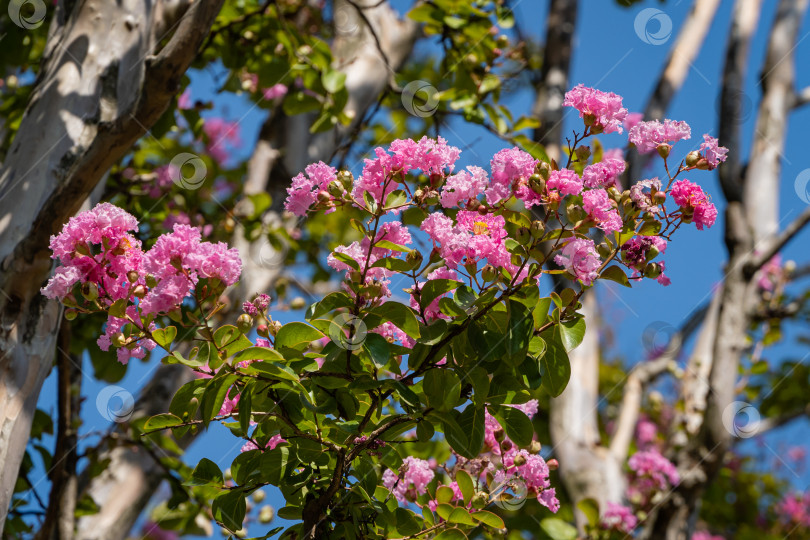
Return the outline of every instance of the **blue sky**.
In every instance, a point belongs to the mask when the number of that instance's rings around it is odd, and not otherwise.
[[[684,1],[642,2],[629,9],[604,0],[584,0],[581,4],[572,67],[571,86],[580,83],[622,95],[629,111],[642,111],[678,31],[692,3]],[[664,288],[649,279],[629,290],[610,284],[598,286],[606,324],[610,324],[615,335],[615,351],[632,363],[643,359],[642,331],[656,320],[677,327],[695,309],[709,299],[712,287],[722,279],[725,256],[722,222],[724,204],[715,173],[699,172],[688,177],[708,190],[720,210],[720,221],[711,229],[701,232],[690,226],[680,230],[669,247],[665,258],[672,285]],[[666,117],[687,121],[692,127],[692,140],[676,144],[674,152],[681,156],[700,145],[703,133],[717,135],[717,96],[732,2],[723,2],[708,37],[683,86],[671,106]],[[781,212],[784,225],[804,209],[805,203],[796,194],[793,183],[800,172],[810,167],[804,145],[807,136],[803,128],[810,120],[810,107],[792,114],[785,156],[782,161]],[[192,74],[192,93],[195,99],[212,99],[217,107],[212,113],[240,122],[243,158],[249,155],[263,119],[246,99],[215,93],[210,72]],[[752,106],[743,126],[744,150],[742,158],[745,162],[756,120],[756,106],[761,93],[756,81],[761,68],[776,2],[765,2],[764,13],[752,45],[752,58],[744,90]],[[456,122],[442,135],[463,151],[460,165],[483,164],[506,144],[483,130]],[[197,441],[187,454],[187,461],[195,463],[204,456],[226,468],[239,451],[240,443],[217,425]],[[646,44],[635,32],[634,22],[641,9],[656,7],[673,22],[673,35],[661,45]],[[524,0],[512,3],[525,32],[541,41],[545,26],[546,1]],[[85,407],[85,432],[104,428],[108,425],[95,406],[95,398],[104,386],[87,377],[84,381]],[[767,437],[765,444],[777,453],[786,443],[808,445],[806,420]],[[148,364],[134,363],[119,385],[133,392],[147,381],[158,360],[153,358]],[[767,356],[773,363],[788,355],[803,357],[807,351],[794,345],[795,332],[790,331],[784,343],[769,350]],[[509,97],[507,104],[517,116],[529,113],[534,94],[526,90]],[[808,237],[806,232],[793,241],[783,253],[785,258],[804,262]],[[800,41],[796,50],[799,68],[810,60],[810,40],[804,41],[809,29],[806,20],[799,31]],[[53,374],[46,382],[39,407],[54,412],[55,378]],[[810,485],[810,474],[798,470],[784,474],[800,490]],[[624,147],[625,137],[610,134],[601,138],[606,147]],[[574,111],[566,113],[565,133],[582,126]],[[797,88],[810,84],[810,71],[798,69]],[[275,493],[267,501],[278,509],[284,502]],[[298,318],[300,314],[286,312],[279,318],[284,322]],[[421,53],[434,51],[432,44],[421,45]],[[653,176],[663,173],[653,168],[644,175]],[[39,490],[43,497],[47,492],[44,482]],[[85,372],[93,373],[88,363]]]

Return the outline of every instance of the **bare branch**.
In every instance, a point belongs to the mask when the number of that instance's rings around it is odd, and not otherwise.
[[[754,273],[761,268],[769,261],[810,222],[810,207],[808,207],[792,222],[769,242],[766,248],[762,249],[758,254],[753,256],[752,260],[745,266],[745,272],[748,277],[753,277]]]
[[[798,108],[810,103],[810,86],[809,86],[796,93],[794,97],[793,104],[793,108]]]
[[[766,434],[772,430],[783,426],[799,418],[810,417],[810,403],[804,407],[795,409],[787,412],[779,416],[766,418],[761,420],[757,423],[755,431],[752,433],[746,433],[746,437],[760,436]]]
[[[718,170],[721,186],[727,201],[740,201],[742,196],[742,184],[740,158],[742,153],[740,137],[741,125],[743,121],[743,107],[750,101],[744,92],[744,85],[752,35],[756,28],[761,8],[761,0],[740,0],[735,5],[726,51],[726,56],[723,73],[723,81],[720,98],[719,119],[719,143],[729,149],[726,161]]]

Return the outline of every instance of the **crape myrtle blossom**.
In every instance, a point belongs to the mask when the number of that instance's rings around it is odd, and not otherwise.
[[[536,166],[539,162],[526,152],[516,148],[504,149],[496,153],[490,162],[491,172],[491,182],[489,187],[485,192],[487,202],[492,206],[510,198],[514,193],[529,206],[529,202],[535,195],[527,185],[528,178],[534,173]]]
[[[709,197],[705,194],[700,186],[685,179],[673,182],[670,193],[675,203],[679,205],[683,214],[686,222],[693,221],[698,230],[703,230],[703,226],[711,227],[715,222],[718,213],[715,206],[711,203]]]
[[[706,161],[706,166],[709,170],[713,170],[722,162],[726,160],[728,149],[724,147],[719,146],[717,139],[706,134],[703,134],[704,141],[700,146],[700,151],[703,157]]]
[[[645,179],[631,186],[630,191],[631,201],[642,211],[657,214],[663,211],[662,206],[666,199],[666,193],[661,190],[661,181],[657,178]]]
[[[435,475],[428,461],[411,456],[407,456],[403,461],[398,473],[388,469],[383,473],[382,481],[384,486],[392,492],[398,501],[403,502],[413,502],[418,496],[426,493],[428,484],[432,481]]]
[[[604,156],[602,160],[594,164],[588,165],[584,168],[582,177],[584,186],[588,188],[597,188],[601,187],[606,188],[612,186],[617,186],[617,180],[621,174],[625,171],[626,164],[623,158],[616,158]]]
[[[659,283],[666,286],[671,283],[669,278],[664,275],[665,265],[663,261],[656,262],[657,267],[647,270],[649,267],[648,262],[655,258],[658,254],[662,254],[666,251],[667,245],[667,241],[663,238],[655,236],[639,236],[629,239],[622,247],[622,259],[628,266],[634,270],[633,277],[639,276],[647,271],[648,277],[655,277]]]
[[[561,254],[555,256],[555,261],[558,265],[562,266],[577,279],[581,280],[584,285],[591,285],[598,276],[598,271],[601,265],[601,261],[592,239],[586,238],[573,238],[566,242],[561,251]]]
[[[643,505],[647,503],[655,492],[665,491],[679,483],[680,477],[675,465],[655,449],[636,452],[628,461],[628,465],[631,471],[627,493],[630,500],[638,504]]]
[[[776,287],[776,286],[784,277],[785,272],[782,263],[781,255],[776,254],[761,268],[757,282],[758,287],[763,291],[773,291]]]
[[[461,171],[454,175],[448,177],[444,185],[440,198],[441,205],[445,208],[460,207],[464,208],[473,203],[477,207],[477,197],[486,190],[489,184],[486,171],[480,167],[474,166],[468,166],[466,170]]]
[[[142,358],[157,345],[146,335],[155,328],[154,322],[144,323],[146,316],[168,312],[178,307],[202,278],[217,279],[227,286],[236,282],[241,272],[241,262],[236,249],[229,249],[226,244],[202,242],[199,229],[176,223],[173,232],[160,236],[150,250],[143,252],[140,241],[131,234],[139,226],[135,217],[109,203],[101,203],[92,209],[71,218],[59,234],[51,237],[52,256],[62,263],[42,292],[47,297],[75,303],[77,299],[72,293],[73,286],[80,285],[83,297],[108,310],[115,303],[124,303],[121,310],[110,311],[104,333],[98,340],[99,347],[105,351],[115,344],[119,361],[126,364],[130,357]],[[122,334],[130,323],[145,335],[128,337]]]
[[[611,530],[627,534],[631,533],[637,527],[638,520],[631,508],[609,501],[601,519],[601,525],[604,529]]]
[[[665,119],[663,123],[657,120],[640,122],[630,129],[628,135],[629,142],[635,145],[640,154],[646,154],[654,151],[663,145],[668,147],[672,143],[691,138],[691,127],[685,122]]]
[[[287,188],[288,197],[285,202],[285,209],[298,216],[305,216],[308,210],[318,202],[319,198],[328,200],[332,197],[327,190],[330,183],[337,179],[337,170],[321,161],[307,166],[304,173],[299,174],[293,178],[291,186]]]
[[[594,189],[583,192],[583,208],[596,223],[598,227],[607,233],[619,231],[622,229],[622,220],[616,209],[617,205],[615,201],[610,198],[607,192],[603,189]]]
[[[567,92],[562,105],[573,107],[579,111],[580,117],[584,119],[586,126],[591,126],[592,132],[597,133],[601,131],[608,133],[617,132],[622,134],[622,124],[628,114],[628,110],[622,107],[622,98],[614,93],[600,91],[580,84]]]

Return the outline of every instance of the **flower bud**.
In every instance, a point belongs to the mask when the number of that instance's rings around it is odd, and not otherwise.
[[[555,459],[551,459],[546,462],[546,463],[549,470],[556,470],[559,468],[559,464],[557,460]]]
[[[78,243],[75,247],[75,252],[79,254],[79,255],[88,256],[92,256],[92,254],[89,247],[86,243],[82,242],[83,243]]]
[[[347,190],[351,189],[353,182],[353,176],[351,172],[346,170],[343,170],[338,173],[337,178],[344,188]]]
[[[618,203],[621,202],[622,194],[615,186],[609,186],[606,190],[610,198],[614,201]]]
[[[127,341],[126,335],[125,337],[123,333],[119,332],[113,335],[111,341],[114,346],[119,348],[126,345]]]
[[[496,441],[501,442],[504,440],[505,433],[503,429],[501,428],[497,428],[493,433],[493,435]]]
[[[591,128],[591,134],[601,134],[604,130],[604,126],[598,123],[595,123]]]
[[[652,245],[648,249],[645,256],[646,260],[646,261],[650,261],[654,259],[655,257],[659,255],[660,251],[659,250],[656,246]]]
[[[266,505],[261,508],[258,518],[258,521],[263,524],[268,524],[273,520],[274,516],[274,512],[272,506]]]
[[[269,328],[269,332],[274,338],[280,330],[282,326],[282,324],[278,321],[272,321]]]
[[[237,327],[243,334],[247,334],[252,328],[253,322],[253,318],[249,315],[247,313],[243,313],[238,317],[237,322]]]
[[[789,274],[795,271],[797,266],[795,261],[791,260],[787,260],[784,264],[783,267],[785,271]]]
[[[658,154],[663,158],[665,159],[669,156],[672,146],[665,143],[661,143],[663,144],[658,145],[657,150]]]
[[[481,273],[482,277],[485,282],[491,282],[495,280],[497,276],[496,270],[494,266],[490,264],[486,264],[482,269]]]
[[[410,250],[406,256],[406,262],[409,264],[410,268],[414,269],[418,268],[421,264],[423,260],[423,255],[417,250]]]
[[[541,194],[545,192],[546,188],[546,182],[544,178],[539,174],[535,174],[531,175],[529,180],[529,184],[532,190],[536,193]]]
[[[70,307],[78,307],[78,304],[75,297],[72,293],[68,293],[62,300],[62,302],[65,306]]]
[[[328,191],[324,190],[320,190],[317,195],[317,198],[319,202],[324,203],[328,202],[331,200],[331,196]]]
[[[261,324],[257,326],[257,333],[260,337],[267,338],[269,335],[269,330],[268,326],[264,324]]]
[[[661,273],[661,268],[659,264],[655,263],[650,263],[645,266],[644,271],[644,276],[648,278],[652,278],[653,279],[659,277]]]
[[[234,533],[234,536],[241,539],[242,538],[246,538],[248,533],[247,529],[243,527]]]
[[[666,199],[666,193],[663,191],[657,191],[651,198],[653,203],[657,206],[658,205],[660,205],[664,203]]]
[[[414,191],[414,199],[419,203],[423,202],[421,201],[424,195],[424,191],[420,188]]]
[[[488,502],[489,498],[488,493],[480,491],[475,494],[471,500],[471,503],[474,508],[479,510],[485,508]]]
[[[329,194],[335,197],[342,197],[345,191],[344,187],[340,183],[336,181],[329,182],[328,189]]]
[[[381,295],[382,291],[382,287],[381,287],[380,283],[375,280],[370,284],[366,286],[366,293],[369,298],[377,298]]]
[[[516,467],[520,467],[526,463],[526,459],[522,454],[518,453],[514,458],[513,462]]]
[[[258,504],[262,502],[266,497],[266,493],[265,492],[261,490],[256,490],[258,491],[253,492],[252,497],[253,501]]]
[[[524,227],[520,227],[517,231],[516,236],[516,240],[522,245],[527,245],[531,242],[532,238],[531,232],[530,232],[529,228]]]
[[[575,153],[578,161],[586,161],[590,157],[591,153],[590,147],[586,145],[582,145],[575,149]]]
[[[64,313],[65,319],[69,321],[76,319],[78,312],[74,309],[66,309]]]
[[[145,278],[146,285],[150,288],[153,288],[157,286],[157,280],[153,275],[149,274],[147,274]]]
[[[133,270],[132,270],[128,272],[127,273],[127,278],[130,283],[134,283],[138,280],[139,276],[138,272]]]
[[[497,37],[496,42],[497,47],[504,48],[508,46],[509,44],[509,40],[508,36],[502,34]]]
[[[533,440],[529,448],[529,452],[536,455],[540,453],[542,449],[542,445],[539,441]]]
[[[535,169],[540,176],[545,180],[548,180],[550,176],[551,168],[549,164],[545,162],[540,162]]]
[[[533,238],[537,239],[541,238],[544,234],[545,230],[545,226],[543,222],[539,220],[536,220],[531,223],[530,231]]]
[[[690,167],[696,166],[701,157],[698,151],[692,151],[687,154],[685,160],[685,164]]]
[[[433,173],[435,174],[431,174],[429,181],[432,188],[437,189],[443,185],[445,181],[445,178],[443,174]]]
[[[439,203],[439,197],[438,192],[434,190],[427,191],[424,201],[426,205],[435,205]]]
[[[292,300],[290,304],[290,308],[295,310],[299,309],[303,309],[306,305],[306,300],[302,297],[298,296]]]
[[[133,288],[132,293],[132,295],[138,298],[142,299],[146,296],[147,292],[146,288],[142,285],[137,285]]]
[[[488,210],[486,206],[482,204],[480,204],[477,208],[479,215],[486,215],[488,212]]]
[[[568,218],[571,223],[575,223],[584,219],[586,215],[583,209],[573,203],[566,208],[566,214]]]
[[[98,287],[95,283],[87,282],[82,285],[81,292],[84,298],[89,301],[92,301],[97,299],[99,295]]]
[[[595,115],[588,113],[583,116],[583,120],[585,125],[588,126],[593,126],[596,121],[596,119]]]
[[[702,158],[697,162],[696,167],[700,170],[708,170],[710,169],[709,162],[704,158]]]

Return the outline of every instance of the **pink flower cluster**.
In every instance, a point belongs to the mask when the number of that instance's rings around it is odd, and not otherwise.
[[[419,142],[407,139],[393,141],[389,148],[390,154],[380,147],[375,150],[376,159],[366,159],[362,175],[355,183],[352,195],[356,200],[362,201],[364,192],[368,192],[376,202],[383,203],[390,192],[396,190],[401,179],[412,170],[418,169],[427,175],[440,175],[447,171],[452,172],[456,161],[460,155],[460,150],[448,144],[441,136],[434,140],[424,136]]]
[[[773,291],[778,283],[784,278],[784,269],[782,265],[782,261],[781,256],[778,254],[773,257],[761,268],[757,284],[760,289],[764,291]]]
[[[332,197],[327,190],[330,183],[336,179],[337,170],[321,161],[307,166],[305,170],[306,176],[302,173],[293,178],[292,184],[287,190],[288,196],[285,203],[285,209],[298,216],[305,216],[308,210],[318,202],[319,198],[323,200],[328,200]]]
[[[620,532],[625,534],[629,534],[637,527],[638,520],[631,508],[612,502],[607,502],[607,507],[601,519],[601,526],[605,529]]]
[[[706,134],[703,134],[704,141],[700,146],[700,150],[704,159],[706,160],[708,170],[713,170],[722,162],[726,161],[728,149],[724,147],[720,147],[717,139]]]
[[[263,293],[256,296],[252,301],[243,303],[242,308],[245,313],[252,316],[256,316],[266,311],[270,304],[271,298],[266,294]]]
[[[628,266],[634,270],[633,276],[636,277],[644,271],[648,261],[652,260],[658,253],[662,254],[666,251],[667,245],[666,239],[656,236],[636,236],[627,241],[622,247],[622,259]],[[670,279],[664,275],[665,265],[664,261],[659,261],[660,274],[657,277],[657,281],[662,285],[667,286],[671,284]]]
[[[669,489],[680,481],[680,477],[675,465],[655,449],[636,452],[627,462],[632,472],[628,489],[628,495],[632,500],[637,501],[641,504],[645,504],[655,492]]]
[[[595,132],[602,131],[606,133],[618,132],[622,134],[622,124],[628,113],[627,109],[622,107],[622,97],[612,93],[607,93],[579,84],[565,94],[563,105],[573,107],[579,111],[581,118],[585,119],[586,124],[596,128]]]
[[[71,293],[75,285],[81,285],[83,295],[105,307],[122,300],[126,301],[125,317],[109,316],[104,335],[99,338],[98,345],[104,351],[109,350],[113,337],[122,332],[127,324],[132,324],[142,331],[150,331],[141,320],[143,316],[167,312],[179,306],[201,278],[217,278],[229,286],[237,281],[241,272],[241,263],[237,250],[228,248],[224,243],[201,242],[199,230],[185,225],[175,225],[174,232],[160,236],[150,251],[142,251],[140,241],[130,233],[137,230],[138,223],[135,217],[109,203],[103,203],[70,219],[59,234],[51,237],[50,245],[53,255],[62,264],[41,292],[48,298],[64,300],[70,295],[70,302],[77,302]],[[155,348],[155,342],[143,336],[128,341],[117,351],[119,362],[126,363],[130,357],[143,358],[147,351]]]
[[[217,163],[224,166],[228,161],[232,149],[241,145],[239,123],[235,121],[227,121],[222,118],[217,117],[206,119],[203,126],[203,130],[207,137],[206,150]]]
[[[276,434],[271,437],[266,444],[263,450],[272,450],[276,448],[279,444],[288,442],[282,438],[280,434]],[[240,451],[243,452],[260,449],[253,441],[248,441],[242,446]]]
[[[536,195],[526,184],[526,180],[533,174],[538,161],[527,153],[515,147],[510,149],[504,149],[495,154],[490,163],[492,174],[491,184],[484,193],[489,204],[494,205],[507,200],[511,197],[513,192],[517,192],[518,197],[526,202],[532,200]]]
[[[640,154],[646,154],[657,150],[659,146],[663,145],[670,146],[669,143],[673,143],[679,140],[689,139],[691,136],[691,127],[685,122],[665,119],[663,123],[657,120],[643,122],[638,122],[628,133],[629,142],[635,145]]]
[[[625,171],[626,165],[625,161],[621,159],[609,157],[606,154],[601,161],[593,164],[588,165],[584,168],[582,178],[585,187],[590,188],[609,187],[618,185],[617,181],[620,175]]]
[[[700,186],[685,179],[676,181],[672,185],[670,193],[675,203],[680,206],[685,218],[693,220],[698,230],[703,230],[703,226],[711,227],[715,222],[718,213],[716,208],[710,201],[709,197],[705,194]]]
[[[608,193],[603,189],[593,189],[583,193],[583,208],[596,223],[598,227],[607,233],[616,232],[622,230],[622,220],[617,211],[617,203],[609,197]]]
[[[459,265],[472,264],[485,260],[494,266],[511,266],[510,255],[507,251],[504,243],[507,235],[505,228],[505,219],[501,216],[490,214],[482,215],[478,212],[462,210],[456,214],[456,223],[448,216],[439,212],[429,215],[423,222],[420,228],[428,234],[449,268],[456,269]]]
[[[781,520],[794,527],[800,527],[810,528],[810,493],[794,493],[787,493],[776,506],[776,511]]]
[[[593,240],[586,238],[575,238],[568,241],[563,247],[560,254],[556,255],[554,260],[558,265],[562,266],[577,279],[579,279],[585,286],[591,285],[598,276],[598,271],[602,263],[596,250]]]
[[[529,494],[535,496],[540,503],[556,513],[559,508],[559,502],[556,497],[555,488],[551,488],[549,477],[549,468],[542,456],[518,448],[505,433],[503,428],[494,416],[485,410],[485,427],[484,450],[482,456],[486,458],[488,465],[480,472],[494,474],[494,479],[497,484],[504,484],[516,481],[521,482],[526,488]],[[538,412],[538,400],[531,400],[523,404],[509,405],[519,410],[531,418]]]
[[[383,474],[383,485],[392,492],[398,501],[403,502],[414,502],[418,496],[426,493],[428,484],[433,480],[435,474],[431,467],[429,462],[412,456],[408,456],[403,460],[403,464],[400,468],[398,474],[388,468]]]

